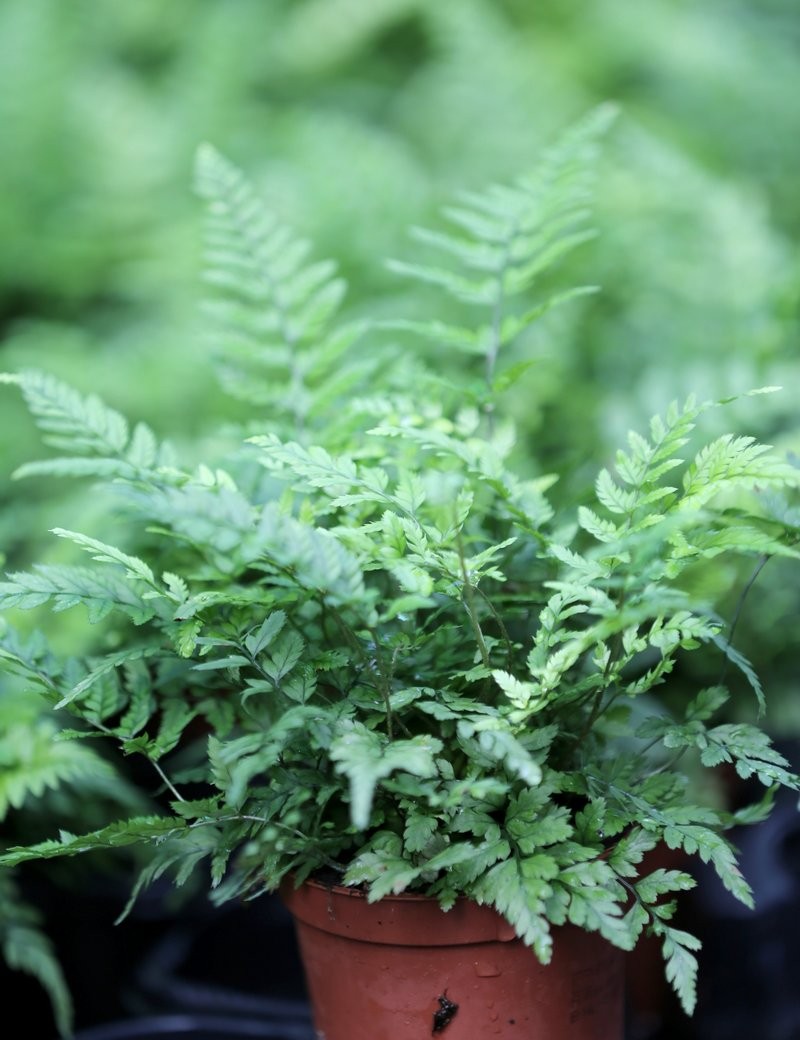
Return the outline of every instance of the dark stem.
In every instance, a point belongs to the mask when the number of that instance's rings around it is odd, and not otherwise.
[[[727,639],[728,645],[732,645],[735,632],[743,611],[744,605],[748,595],[762,571],[771,558],[764,553],[760,558],[751,576],[744,587],[741,593],[729,627]],[[717,685],[723,685],[730,663],[730,659],[726,656],[723,661],[722,669]]]
[[[501,345],[502,321],[505,298],[505,276],[511,257],[511,249],[519,231],[515,223],[510,229],[503,246],[503,252],[497,278],[497,291],[493,305],[491,327],[491,337],[486,356],[486,367],[485,376],[489,394],[493,396],[495,369]],[[490,439],[494,433],[494,402],[490,398],[485,407]]]
[[[474,589],[468,576],[460,529],[456,535],[457,550],[462,577],[462,599],[474,633],[484,667],[491,669],[490,657],[475,609],[475,603],[473,595]]]
[[[377,631],[371,628],[370,633],[372,637],[375,653],[373,670],[376,676],[378,689],[384,703],[386,714],[386,722],[387,736],[390,742],[394,740],[394,722],[390,696],[391,688],[391,671],[388,675],[385,670],[383,656]]]

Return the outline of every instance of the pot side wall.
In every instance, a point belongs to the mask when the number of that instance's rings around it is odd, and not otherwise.
[[[318,1040],[424,1040],[430,1036],[452,1040],[621,1040],[623,1032],[624,955],[599,937],[568,926],[555,930],[553,962],[544,967],[496,911],[463,901],[446,914],[431,900],[415,897],[390,897],[372,905],[355,891],[306,884],[297,891],[287,886],[282,894],[294,916],[313,1008]],[[451,1015],[448,1002],[458,1007]]]

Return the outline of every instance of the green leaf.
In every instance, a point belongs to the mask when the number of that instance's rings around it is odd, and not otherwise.
[[[457,729],[459,736],[462,740],[476,739],[480,751],[499,763],[503,763],[511,775],[518,777],[531,786],[537,786],[542,780],[542,768],[518,739],[495,718],[468,722],[463,720],[458,723]]]
[[[582,287],[546,297],[521,314],[506,315],[502,308],[506,300],[529,290],[546,271],[593,234],[586,226],[589,214],[587,205],[597,154],[597,141],[610,123],[610,107],[599,108],[561,137],[546,153],[536,170],[509,186],[493,186],[483,193],[464,193],[459,206],[446,208],[444,217],[467,234],[414,229],[414,236],[439,254],[444,253],[451,266],[390,261],[390,269],[403,276],[440,288],[461,302],[489,310],[491,319],[476,332],[440,322],[406,321],[392,324],[449,347],[491,357],[551,308],[589,289]]]
[[[701,761],[708,766],[717,765],[721,762],[734,762],[738,775],[745,779],[754,776],[767,787],[777,784],[797,790],[800,786],[800,778],[789,769],[789,764],[783,755],[773,748],[767,735],[755,727],[747,724],[730,723],[717,726],[708,732],[708,744],[701,754]]]
[[[434,776],[436,772],[435,755],[442,751],[442,742],[435,738],[422,736],[386,743],[375,733],[358,722],[342,723],[339,733],[330,747],[330,757],[336,764],[337,771],[346,775],[350,781],[350,812],[353,826],[362,831],[368,826],[375,789],[379,780],[397,771],[424,778]]]
[[[379,327],[392,330],[408,332],[442,346],[453,348],[472,355],[483,353],[485,349],[482,336],[470,329],[437,321],[427,322],[395,319],[381,322]],[[411,271],[404,265],[395,263],[388,266],[398,273],[411,275]]]
[[[264,656],[261,666],[263,670],[276,684],[280,684],[281,680],[290,673],[300,659],[305,649],[305,643],[296,631],[291,630],[282,632],[270,650],[268,655]]]
[[[699,855],[703,862],[711,863],[726,889],[737,899],[751,909],[754,905],[752,891],[741,873],[731,846],[723,837],[707,827],[692,823],[683,823],[680,818],[683,814],[679,811],[669,809],[664,811],[664,815],[670,822],[663,832],[664,840],[670,849],[683,848],[688,855]]]
[[[358,559],[338,541],[334,535],[324,529],[313,527],[283,514],[276,505],[271,503],[264,508],[259,525],[259,543],[262,556],[279,564],[282,569],[290,569],[297,586],[320,593],[327,602],[335,606],[350,605],[369,610],[370,597],[365,587],[362,569]]]
[[[479,904],[489,904],[495,907],[510,923],[519,937],[532,948],[541,962],[547,965],[552,957],[552,938],[549,925],[545,915],[545,899],[551,891],[548,881],[543,878],[540,871],[531,871],[526,875],[520,863],[514,859],[507,859],[495,865],[473,884],[470,894]]]
[[[698,962],[692,951],[697,951],[701,945],[695,937],[683,931],[669,927],[659,922],[655,933],[663,936],[663,954],[666,964],[666,977],[673,987],[685,1012],[690,1015],[695,1011],[697,996],[696,990],[697,984]]]
[[[280,633],[286,623],[287,617],[285,611],[279,610],[268,614],[258,629],[254,629],[245,639],[245,647],[253,658],[257,657]]]
[[[736,436],[726,434],[707,445],[698,453],[684,476],[682,508],[698,509],[724,489],[735,486],[745,487],[760,486],[782,487],[787,484],[797,485],[797,472],[786,461],[770,454],[769,446],[757,443],[752,437]]]
[[[756,696],[760,712],[764,711],[766,707],[765,695],[759,677],[746,657],[738,650],[719,632],[711,636],[713,642],[722,650],[725,655],[744,675]]]
[[[409,853],[422,852],[427,847],[437,829],[439,822],[436,817],[412,811],[406,820],[404,830],[404,842],[405,848]]]
[[[391,893],[396,894],[405,890],[419,874],[419,868],[403,857],[401,840],[396,834],[378,831],[366,849],[361,851],[351,863],[343,878],[346,885],[369,884],[368,901],[374,902]]]
[[[78,700],[102,678],[117,669],[136,661],[140,661],[159,653],[159,649],[155,647],[140,646],[106,655],[77,683],[73,686],[69,693],[65,696],[55,705],[57,710]]]
[[[35,475],[76,476],[94,476],[106,481],[115,478],[131,481],[158,471],[162,480],[167,480],[167,468],[173,464],[168,446],[157,444],[151,431],[140,423],[130,438],[127,420],[121,414],[105,405],[96,395],[83,396],[71,387],[50,375],[28,370],[12,376],[0,374],[0,381],[19,385],[27,404],[47,442],[70,455],[24,464],[14,474],[16,478]]]
[[[511,800],[506,818],[507,829],[522,854],[530,856],[549,846],[565,841],[571,837],[574,829],[571,820],[571,814],[567,808],[552,803],[552,791],[545,788],[523,790],[516,798]]]
[[[251,665],[250,659],[242,654],[231,654],[223,657],[204,661],[193,666],[195,671],[213,671],[239,668],[245,666]]]
[[[610,942],[624,950],[632,949],[636,939],[636,932],[631,929],[629,919],[624,918],[622,906],[624,891],[617,883],[607,864],[599,860],[575,864],[562,872],[557,883],[568,891],[567,919],[575,926],[599,933]]]
[[[28,369],[14,377],[21,389],[28,405],[39,426],[48,436],[48,442],[83,454],[95,452],[102,455],[122,455],[128,447],[128,423],[121,414],[109,408],[95,395],[83,397],[70,387],[49,375]]]
[[[32,571],[8,574],[8,582],[0,582],[0,609],[13,608],[29,610],[50,602],[56,612],[80,604],[86,605],[91,623],[96,623],[113,610],[118,610],[126,614],[137,624],[143,624],[155,616],[154,607],[125,581],[113,574],[83,568],[60,565],[36,565]]]
[[[157,842],[168,836],[182,832],[186,826],[184,821],[162,816],[146,816],[116,822],[98,830],[77,836],[63,831],[59,840],[49,840],[25,847],[13,847],[0,854],[0,866],[15,866],[26,861],[74,855],[97,849]]]
[[[41,720],[33,724],[25,724],[21,721],[4,728],[0,736],[0,821],[4,820],[11,808],[18,810],[34,799],[41,799],[47,790],[56,790],[65,785],[77,788],[104,783],[111,789],[116,775],[112,766],[92,750],[84,745],[55,739],[57,731],[49,720]]]
[[[608,860],[609,864],[617,874],[623,877],[636,877],[639,873],[639,868],[644,858],[645,854],[655,848],[658,843],[657,837],[639,827],[635,827],[613,845]]]
[[[655,903],[659,897],[665,894],[690,890],[696,886],[696,880],[685,872],[681,871],[659,868],[637,882],[635,886],[638,896],[646,903]]]
[[[701,690],[687,708],[685,713],[687,721],[708,721],[728,700],[730,695],[728,690],[722,686],[706,687]]]
[[[93,559],[99,562],[115,563],[121,565],[125,569],[126,577],[141,580],[151,587],[157,588],[156,580],[150,567],[140,559],[128,555],[114,547],[82,534],[60,528],[53,528],[52,533],[62,538],[68,539],[91,554]]]

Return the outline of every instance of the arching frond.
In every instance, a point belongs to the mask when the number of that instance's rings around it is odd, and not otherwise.
[[[0,383],[18,384],[33,417],[44,434],[44,440],[62,453],[59,457],[25,464],[14,473],[16,477],[35,475],[90,476],[105,479],[121,478],[132,481],[153,478],[155,471],[160,470],[162,481],[174,464],[170,446],[158,442],[152,430],[145,423],[138,423],[132,431],[124,416],[106,404],[95,394],[83,395],[67,384],[48,374],[33,370],[26,370],[15,374],[0,373]]]
[[[426,265],[391,260],[390,265],[397,273],[440,288],[458,301],[485,312],[481,325],[462,327],[440,322],[399,322],[394,326],[411,331],[451,348],[486,357],[490,385],[499,351],[550,308],[592,288],[582,287],[543,296],[537,301],[513,308],[514,298],[530,293],[551,266],[594,234],[589,225],[591,192],[599,139],[614,117],[614,106],[607,105],[597,108],[564,135],[543,157],[533,172],[509,185],[492,185],[486,191],[463,193],[456,204],[443,210],[452,230],[440,231],[416,228],[413,236],[443,257],[439,264]]]
[[[328,380],[341,376],[342,357],[361,332],[359,324],[339,326],[334,323],[345,292],[345,282],[336,276],[336,265],[330,261],[310,261],[311,245],[290,230],[267,210],[240,171],[212,146],[204,144],[196,154],[196,188],[207,205],[204,277],[214,292],[207,305],[214,324],[215,351],[223,384],[231,393],[253,403],[269,406],[271,415],[283,416],[294,434],[300,432],[318,408]]]

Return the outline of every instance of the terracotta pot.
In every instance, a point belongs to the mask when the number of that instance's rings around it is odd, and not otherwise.
[[[499,913],[463,900],[445,914],[433,899],[412,895],[391,896],[371,905],[358,890],[307,883],[297,890],[286,884],[281,892],[295,919],[310,994],[318,1040],[420,1040],[432,1036],[447,1040],[621,1040],[623,1033],[624,956],[598,936],[570,927],[556,929],[552,964],[543,967]]]

